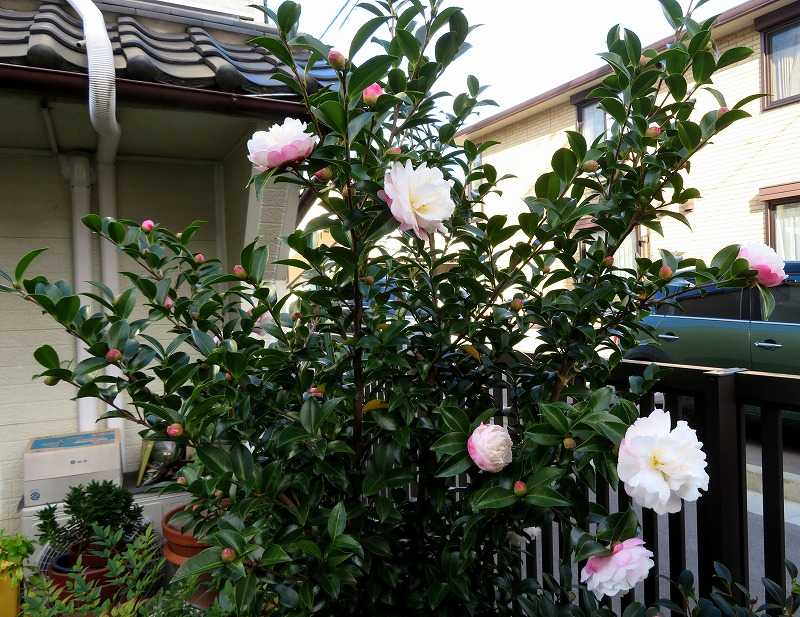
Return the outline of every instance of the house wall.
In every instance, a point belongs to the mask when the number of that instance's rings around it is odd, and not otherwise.
[[[691,172],[686,186],[696,186],[701,192],[702,198],[695,200],[689,218],[692,230],[671,219],[664,220],[664,237],[650,231],[650,253],[655,256],[660,247],[680,254],[707,259],[723,246],[734,243],[765,239],[764,204],[758,200],[759,188],[783,183],[800,181],[800,156],[796,145],[800,142],[800,104],[788,105],[763,112],[759,101],[746,105],[753,118],[740,121],[727,129],[693,159]],[[577,128],[576,106],[566,102],[512,123],[500,129],[481,134],[477,141],[497,140],[503,142],[485,153],[482,160],[497,166],[499,174],[514,173],[520,178],[502,183],[503,196],[489,201],[486,209],[493,214],[501,212],[513,218],[525,209],[522,198],[533,193],[533,184],[539,175],[549,170],[550,157],[557,148],[566,145],[565,130]],[[741,98],[761,91],[760,71],[761,57],[760,35],[751,26],[717,40],[720,50],[735,46],[749,46],[756,52],[748,59],[715,73],[714,87],[723,92],[730,107]],[[718,106],[712,96],[704,93],[698,97],[698,116]]]

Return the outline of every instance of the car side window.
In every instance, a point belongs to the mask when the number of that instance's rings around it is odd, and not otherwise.
[[[684,295],[676,296],[679,306],[669,305],[661,305],[656,312],[662,315],[722,319],[742,319],[742,289],[720,289],[711,291],[702,295],[695,291],[688,292]]]
[[[771,289],[775,302],[775,309],[766,321],[770,322],[791,323],[795,323],[800,324],[800,283],[790,282]]]

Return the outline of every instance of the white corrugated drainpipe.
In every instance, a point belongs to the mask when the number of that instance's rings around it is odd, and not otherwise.
[[[116,196],[116,177],[115,162],[120,136],[120,129],[116,117],[115,69],[113,50],[102,13],[92,0],[67,0],[82,20],[88,64],[89,88],[89,109],[91,122],[98,136],[97,155],[97,185],[100,216],[117,217]],[[104,241],[100,243],[101,280],[116,293],[118,289],[118,253],[113,245]],[[85,424],[81,415],[80,430],[88,430],[94,427],[96,416]],[[110,427],[118,428],[124,436],[122,420],[115,419],[108,422]],[[114,366],[108,370],[109,375],[119,374]],[[122,405],[119,396],[116,404]],[[78,219],[78,225],[83,226]]]

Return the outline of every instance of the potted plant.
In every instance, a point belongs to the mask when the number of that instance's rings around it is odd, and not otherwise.
[[[48,544],[53,550],[61,553],[48,568],[47,575],[60,587],[65,587],[71,573],[78,569],[86,569],[86,579],[104,582],[106,577],[108,556],[98,550],[95,528],[111,527],[119,531],[119,539],[117,549],[121,550],[142,528],[142,507],[134,502],[133,495],[126,489],[110,481],[94,481],[84,485],[77,485],[70,488],[64,500],[63,511],[65,520],[59,523],[56,505],[48,506],[38,513],[38,535],[40,542]]]
[[[33,543],[27,538],[20,534],[9,535],[0,529],[0,615],[17,615],[19,608],[20,585],[23,580],[25,561],[33,552]]]

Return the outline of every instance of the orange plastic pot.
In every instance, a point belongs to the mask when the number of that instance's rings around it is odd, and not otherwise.
[[[166,541],[163,551],[165,559],[177,568],[189,559],[209,547],[189,534],[184,533],[170,524],[172,517],[185,509],[181,506],[174,509],[167,513],[162,520],[162,534]],[[206,577],[201,577],[198,590],[189,599],[189,603],[198,608],[207,609],[213,604],[217,596],[216,590],[205,587],[210,579]]]

